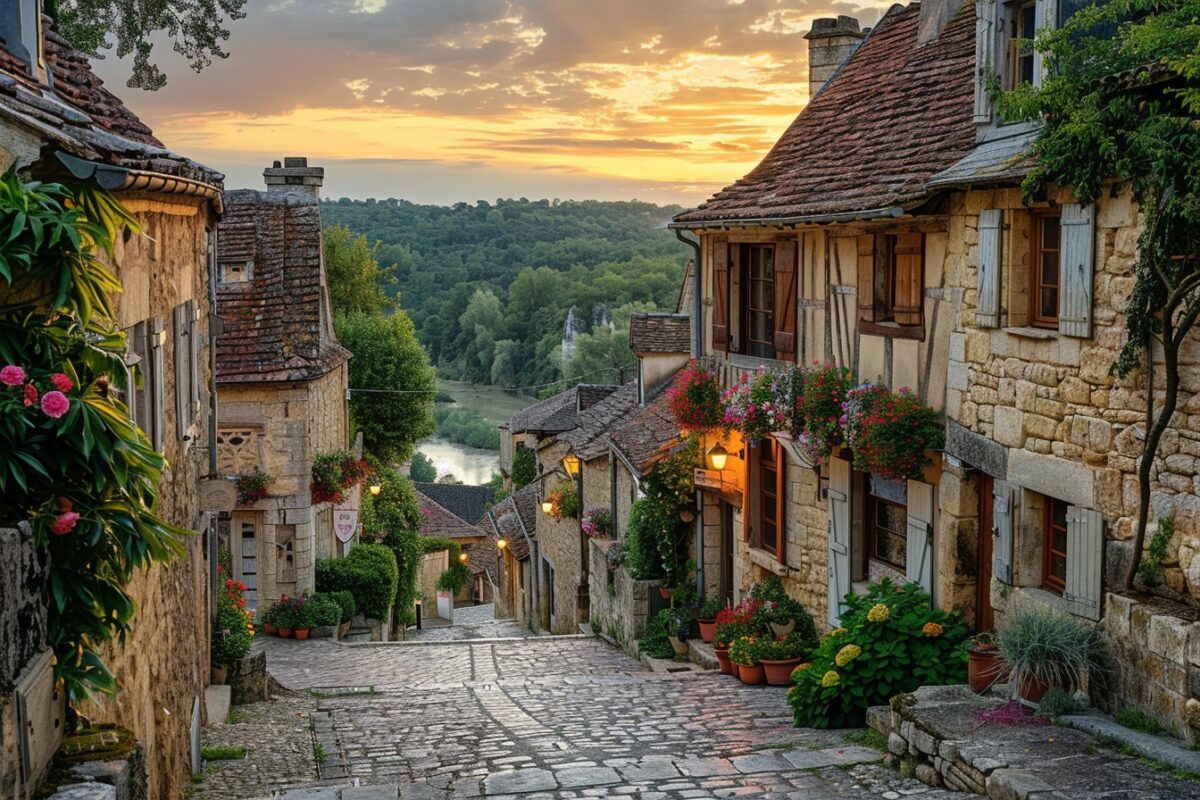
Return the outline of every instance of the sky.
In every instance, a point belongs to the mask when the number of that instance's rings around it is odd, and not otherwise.
[[[440,204],[505,197],[627,199],[695,205],[752,169],[807,101],[807,43],[803,38],[814,18],[849,14],[873,26],[889,4],[865,0],[863,5],[835,0],[248,0],[246,18],[229,23],[228,56],[197,74],[163,41],[153,51],[169,82],[157,93],[124,87],[130,65],[111,55],[95,64],[98,73],[170,148],[226,173],[228,188],[258,187],[262,169],[283,156],[303,156],[326,169],[324,197],[390,197]]]

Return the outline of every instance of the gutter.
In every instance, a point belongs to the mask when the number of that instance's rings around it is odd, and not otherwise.
[[[700,243],[698,239],[694,240],[683,236],[683,229],[672,226],[676,237],[681,242],[691,247],[694,253],[693,264],[693,312],[692,316],[693,326],[693,358],[700,359],[703,355],[702,299],[701,260]]]
[[[59,150],[56,154],[58,159],[74,177],[81,180],[94,179],[102,188],[112,191],[143,191],[155,193],[177,194],[185,196],[201,198],[213,203],[217,216],[224,213],[223,195],[220,189],[197,180],[148,171],[128,168],[82,159]]]
[[[740,219],[716,219],[668,223],[668,228],[678,231],[683,230],[724,229],[752,227],[793,227],[801,225],[820,225],[845,223],[883,219],[894,219],[902,217],[907,213],[907,209],[901,206],[889,206],[873,209],[827,214],[803,215],[784,217],[763,217]]]

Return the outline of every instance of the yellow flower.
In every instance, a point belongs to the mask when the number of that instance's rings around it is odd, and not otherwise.
[[[794,680],[798,678],[801,673],[807,670],[811,667],[811,663],[802,663],[795,667],[790,677]]]
[[[823,676],[821,682],[822,687],[828,688],[839,685],[840,681],[840,676],[835,670],[828,670]]]
[[[856,658],[861,654],[861,648],[853,643],[845,646],[839,651],[835,657],[835,663],[840,667],[844,667]]]
[[[886,604],[878,603],[871,608],[867,614],[867,621],[874,623],[879,623],[886,622],[890,617],[890,609]]]
[[[922,631],[923,634],[928,637],[939,637],[944,633],[944,629],[942,625],[934,622],[928,622],[923,626]]]
[[[836,637],[844,634],[848,632],[846,628],[842,627],[838,627],[831,631],[830,635]]]

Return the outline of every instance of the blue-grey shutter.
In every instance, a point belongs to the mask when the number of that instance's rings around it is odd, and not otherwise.
[[[1073,614],[1099,621],[1101,614],[1102,589],[1103,519],[1097,511],[1069,505],[1067,524],[1066,579],[1063,597]]]
[[[1013,580],[1013,500],[1015,493],[1014,487],[1006,481],[996,480],[993,487],[993,526],[992,530],[993,540],[993,576],[1003,583],[1012,585]]]
[[[162,317],[155,317],[149,323],[150,355],[148,368],[145,372],[145,390],[149,396],[150,414],[143,428],[149,436],[155,450],[162,452],[164,444],[165,416],[165,389],[164,385],[165,373],[164,353],[165,337],[164,325]]]
[[[172,312],[173,355],[175,378],[174,387],[176,415],[176,437],[182,442],[187,437],[191,414],[191,371],[190,367],[191,353],[189,308],[186,303],[175,307]]]
[[[830,482],[827,491],[828,513],[828,623],[834,627],[840,626],[840,615],[845,595],[850,591],[850,546],[851,540],[849,507],[850,491],[850,463],[844,460],[835,458],[829,461]]]
[[[1059,320],[1059,332],[1064,335],[1080,338],[1091,338],[1094,259],[1094,206],[1069,203],[1062,206],[1061,223]]]
[[[932,599],[934,587],[933,581],[934,571],[933,533],[934,511],[933,485],[919,481],[910,480],[907,484],[907,525],[906,576],[909,581],[916,582]]]
[[[997,5],[995,0],[976,0],[976,48],[973,119],[974,124],[986,124],[992,121],[992,101],[988,88],[988,82],[994,71],[994,29]]]
[[[980,213],[978,224],[978,262],[977,266],[978,280],[976,322],[977,327],[999,327],[1001,280],[1001,244],[1002,212],[998,209],[988,209]]]

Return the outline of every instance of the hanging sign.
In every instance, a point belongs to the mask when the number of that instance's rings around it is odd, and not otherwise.
[[[358,508],[335,508],[333,520],[335,534],[339,541],[345,543],[350,541],[356,531],[358,524]]]
[[[233,481],[219,478],[201,479],[200,486],[200,509],[204,512],[230,512],[235,509],[238,497],[236,485]]]

